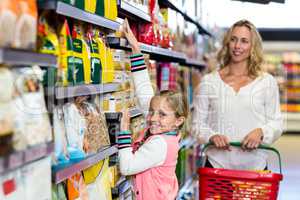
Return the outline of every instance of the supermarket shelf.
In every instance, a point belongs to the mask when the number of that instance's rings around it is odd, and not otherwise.
[[[14,49],[8,48],[0,48],[0,62],[1,64],[18,65],[38,65],[48,67],[56,67],[57,63],[57,59],[56,56],[48,54],[44,54],[23,50]]]
[[[159,4],[163,7],[167,7],[172,9],[179,13],[183,16],[185,20],[190,22],[197,26],[199,33],[200,34],[204,34],[210,36],[212,36],[211,33],[210,33],[206,30],[197,22],[181,10],[178,7],[168,0],[158,0]]]
[[[140,43],[140,47],[142,52],[150,54],[150,57],[153,59],[157,58],[160,60],[165,59],[170,60],[174,62],[176,61],[180,62],[184,62],[185,60],[185,54],[180,52],[173,51],[168,49],[160,48],[162,47],[157,47],[150,45],[142,43]],[[107,41],[110,47],[118,49],[130,50],[130,46],[128,44],[127,40],[123,38],[111,37],[107,37]]]
[[[289,113],[283,113],[284,121],[284,131],[287,132],[300,132],[300,113],[293,113],[287,112]]]
[[[193,177],[192,177],[190,178],[189,178],[181,188],[178,193],[178,195],[176,199],[177,200],[183,200],[186,198],[184,197],[186,193],[192,193],[193,189],[192,187],[193,185]]]
[[[43,1],[39,2],[39,8],[44,9],[55,10],[58,14],[73,18],[79,20],[87,22],[96,25],[112,30],[118,30],[120,25],[119,23],[92,13],[90,13],[75,7],[66,3],[55,0],[46,0],[48,1]]]
[[[118,151],[117,147],[113,146],[112,147],[106,148],[97,153],[93,155],[88,156],[87,158],[83,160],[59,170],[53,171],[53,179],[56,185],[57,184],[61,182],[70,177],[78,172],[82,171],[82,170],[86,169],[100,161],[118,152]]]
[[[94,84],[73,86],[63,87],[58,87],[55,89],[55,93],[56,99],[62,99],[76,97],[78,96],[91,95],[106,93],[111,92],[118,91],[120,87],[120,84],[116,83],[111,83],[107,84]]]
[[[136,108],[131,109],[129,110],[130,114],[130,116],[131,118],[136,117],[142,115],[143,115],[143,113],[140,109]]]
[[[23,151],[20,151],[14,152],[4,157],[0,157],[0,174],[5,173],[12,170],[25,165],[29,163],[37,160],[49,155],[53,152],[54,148],[54,144],[51,142],[49,143],[42,144],[35,146],[31,147]]]
[[[204,61],[200,61],[193,59],[191,59],[187,58],[185,62],[184,64],[183,62],[183,65],[190,66],[192,66],[199,69],[204,69],[206,67],[206,63],[205,65]]]
[[[117,197],[124,193],[130,189],[132,184],[131,183],[129,179],[128,181],[125,177],[121,177],[117,184],[113,189],[112,187],[112,192],[113,196]]]
[[[141,19],[147,22],[151,22],[151,18],[149,14],[132,4],[122,0],[118,0],[118,14],[125,17],[131,17],[133,19],[138,20],[136,19]]]
[[[189,148],[193,146],[196,142],[196,140],[194,138],[190,137],[184,139],[180,142],[179,147],[180,145],[180,149],[183,148]]]

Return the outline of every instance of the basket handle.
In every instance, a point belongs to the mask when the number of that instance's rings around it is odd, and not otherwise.
[[[279,163],[280,174],[282,174],[282,164],[280,152],[275,148],[272,147],[268,145],[260,144],[258,147],[258,149],[262,149],[270,151],[273,151],[277,155]],[[205,144],[202,150],[202,157],[203,155],[203,154],[207,149],[209,146],[215,145],[214,144],[210,142],[206,144]],[[241,147],[242,145],[242,143],[240,142],[230,142],[229,145],[236,147]]]

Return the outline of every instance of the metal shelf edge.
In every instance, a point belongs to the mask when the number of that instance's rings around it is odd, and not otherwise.
[[[151,22],[151,18],[149,14],[144,12],[144,11],[138,8],[133,5],[132,5],[129,3],[122,0],[120,0],[120,4],[119,7],[120,9],[133,15],[148,22]]]
[[[16,49],[6,48],[0,48],[0,63],[6,64],[17,65],[38,65],[43,66],[56,67],[57,63],[57,57],[53,55],[49,54],[45,54],[29,51]]]
[[[70,177],[78,172],[79,172],[90,167],[100,161],[118,152],[118,151],[117,147],[113,146],[108,148],[107,148],[93,155],[88,156],[88,157],[83,160],[73,164],[74,165],[69,166],[55,172],[54,173],[54,179],[55,184],[57,184],[61,182]]]
[[[121,84],[115,83],[109,83],[107,84],[96,84],[94,85],[92,84],[72,86],[62,87],[56,87],[55,91],[56,99],[62,99],[75,97],[79,96],[90,95],[100,94],[117,91],[119,89],[120,85]]]
[[[131,118],[136,117],[142,115],[143,115],[143,113],[140,109],[134,108],[129,111],[130,112],[130,116]]]
[[[57,2],[56,12],[59,14],[73,18],[90,23],[97,25],[113,30],[118,30],[120,25],[119,23],[98,15],[94,14],[88,12],[62,2]]]
[[[54,145],[53,141],[48,143],[40,144],[29,148],[25,150],[21,151],[14,152],[5,157],[0,158],[0,174],[16,169],[31,162],[38,160],[52,153],[54,149]]]

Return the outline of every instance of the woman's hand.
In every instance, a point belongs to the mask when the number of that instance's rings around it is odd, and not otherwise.
[[[243,139],[242,144],[242,149],[247,150],[252,150],[256,149],[260,145],[262,141],[263,135],[262,129],[258,128],[252,131]]]
[[[132,49],[132,53],[135,54],[141,53],[139,44],[130,27],[127,19],[125,19],[122,26],[123,26],[122,29],[123,27],[123,32],[130,45]]]
[[[214,135],[210,138],[210,142],[212,142],[215,146],[216,147],[219,149],[227,150],[231,151],[231,149],[229,143],[229,139],[226,137],[228,136],[217,134],[215,135]]]
[[[121,130],[119,131],[127,131],[129,130],[130,120],[129,109],[127,108],[122,111],[121,126]]]

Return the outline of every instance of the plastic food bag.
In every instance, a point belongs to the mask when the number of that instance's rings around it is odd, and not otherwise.
[[[63,106],[63,107],[65,126],[67,138],[67,147],[69,156],[72,161],[77,161],[82,159],[85,157],[85,153],[83,151],[84,134],[86,125],[86,121],[85,120],[80,114],[77,108],[74,103],[68,103]]]
[[[33,68],[20,68],[15,70],[14,70],[16,90],[16,97],[13,102],[13,108],[15,113],[14,124],[14,133],[13,137],[15,149],[20,150],[24,149],[28,146],[32,146],[43,143],[51,141],[52,137],[51,126],[49,121],[49,117],[47,112],[44,97],[44,92],[38,74],[42,74],[40,70],[34,72]]]
[[[16,26],[18,15],[18,7],[16,2],[18,1],[14,0],[1,0],[0,3],[0,45],[1,47],[6,46],[4,47],[10,46],[12,45],[14,38],[14,37]]]
[[[19,8],[19,17],[17,21],[15,34],[14,47],[26,49],[31,48],[29,49],[34,49],[35,47],[36,42],[37,26],[37,14],[38,16],[37,9],[36,0],[17,0]]]
[[[13,85],[13,81],[14,81],[12,73],[7,68],[1,67],[0,68],[0,118],[0,136],[11,134],[13,130],[13,120],[14,116],[12,112],[12,103],[11,105],[12,100],[14,87]]]
[[[85,131],[84,136],[84,148],[85,152],[90,153],[96,153],[101,147],[109,145],[110,143],[109,141],[108,130],[104,116],[102,115],[101,114],[98,108],[95,104],[90,103],[87,101],[87,97],[77,97],[75,101],[75,104],[81,115],[85,120],[86,124],[86,128],[83,130]]]
[[[66,133],[64,124],[63,111],[61,107],[56,106],[53,110],[53,124],[54,136],[54,140],[55,148],[54,146],[55,158],[55,165],[59,166],[64,165],[69,163],[68,158],[67,152],[67,148]]]

